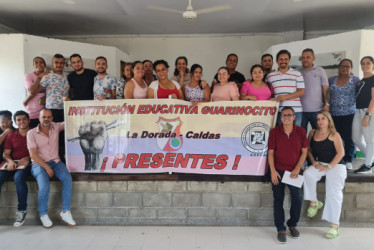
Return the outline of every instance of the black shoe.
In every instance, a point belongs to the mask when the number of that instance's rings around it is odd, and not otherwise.
[[[291,236],[296,239],[299,238],[300,234],[298,230],[297,231],[296,227],[291,227],[289,228],[290,234]]]
[[[277,239],[279,243],[283,244],[287,242],[286,232],[278,232]]]
[[[16,214],[16,220],[14,224],[14,227],[18,227],[23,225],[24,224],[27,213],[26,211],[18,211]]]
[[[367,174],[373,173],[372,172],[372,170],[370,166],[369,167],[364,164],[362,164],[359,169],[355,170],[354,173]]]

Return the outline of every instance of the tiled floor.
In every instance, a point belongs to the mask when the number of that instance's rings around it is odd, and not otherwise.
[[[302,236],[298,239],[288,238],[287,244],[279,244],[276,240],[276,230],[272,227],[186,227],[164,226],[160,227],[140,226],[78,226],[74,227],[56,226],[50,229],[45,229],[40,226],[25,226],[18,228],[10,226],[0,226],[0,249],[52,250],[63,249],[75,250],[88,249],[96,249],[105,250],[110,249],[141,250],[212,250],[271,249],[300,249],[304,250],[315,249],[352,249],[356,250],[365,249],[374,249],[373,242],[374,228],[341,228],[341,235],[336,239],[330,240],[323,237],[327,228],[312,227],[308,228],[299,228]]]

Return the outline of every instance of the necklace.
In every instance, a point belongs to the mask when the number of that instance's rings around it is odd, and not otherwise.
[[[349,79],[349,77],[347,80],[343,79],[340,77],[338,77],[337,82],[337,86],[342,87],[346,85],[348,83]]]

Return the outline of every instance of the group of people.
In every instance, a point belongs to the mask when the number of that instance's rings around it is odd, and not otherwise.
[[[334,239],[339,233],[339,221],[343,195],[342,191],[347,173],[346,168],[351,169],[356,146],[365,154],[365,162],[355,173],[370,173],[374,156],[374,122],[371,117],[374,107],[374,59],[368,55],[361,60],[361,68],[365,76],[361,81],[356,77],[351,75],[352,61],[344,58],[339,64],[339,75],[328,80],[325,70],[314,65],[315,56],[312,49],[304,49],[301,57],[302,67],[293,70],[289,65],[292,54],[286,50],[281,50],[276,54],[277,69],[273,69],[273,57],[269,54],[262,55],[260,64],[253,65],[250,69],[251,79],[247,80],[236,68],[238,63],[238,55],[229,53],[226,60],[226,66],[219,68],[210,86],[202,77],[203,67],[197,63],[188,68],[188,59],[183,56],[176,58],[173,77],[169,80],[169,64],[164,60],[151,61],[147,60],[124,64],[122,78],[118,81],[107,73],[108,63],[104,56],[96,57],[95,64],[96,71],[84,68],[84,62],[79,54],[70,55],[71,66],[75,70],[68,75],[64,72],[65,58],[59,54],[54,55],[52,62],[52,72],[45,72],[46,64],[43,58],[37,57],[33,59],[34,72],[25,75],[25,83],[27,95],[24,101],[25,111],[17,111],[13,116],[18,129],[12,127],[12,114],[8,111],[1,111],[0,116],[1,121],[0,140],[0,159],[8,163],[7,171],[0,171],[0,187],[10,176],[14,175],[19,203],[15,226],[23,225],[26,215],[27,188],[26,177],[31,173],[37,181],[39,187],[38,200],[40,218],[44,227],[51,227],[54,223],[48,218],[49,177],[56,176],[62,183],[62,210],[60,214],[61,219],[69,225],[75,225],[70,210],[72,183],[71,176],[64,163],[63,140],[64,119],[63,102],[67,100],[139,99],[152,98],[169,98],[186,100],[195,105],[201,102],[217,101],[262,100],[271,100],[279,102],[279,112],[277,118],[277,127],[270,131],[268,156],[274,199],[274,219],[280,243],[286,242],[283,205],[285,184],[280,181],[285,171],[291,171],[291,178],[297,178],[307,158],[311,166],[304,171],[304,199],[309,200],[308,216],[313,217],[323,205],[316,197],[316,184],[322,176],[326,176],[326,198],[323,218],[332,223],[326,236]],[[300,214],[302,197],[300,188],[288,185],[291,195],[291,217],[287,224],[293,237],[300,237],[296,227]],[[306,134],[309,123],[312,129],[307,140]]]
[[[277,54],[278,70],[269,74],[267,80],[273,80],[273,88],[283,92],[283,96],[289,97],[285,107],[280,107],[281,113],[277,116],[281,124],[270,131],[268,149],[268,161],[270,170],[274,202],[274,222],[278,232],[277,238],[280,243],[287,243],[284,209],[283,206],[285,185],[289,188],[291,199],[290,218],[286,223],[293,238],[298,238],[301,234],[296,228],[300,216],[302,203],[302,193],[301,188],[280,182],[286,171],[290,171],[290,178],[298,178],[304,163],[308,159],[309,166],[303,171],[304,184],[303,182],[304,200],[310,201],[307,211],[307,217],[314,217],[320,209],[324,206],[322,218],[331,224],[326,234],[326,238],[333,239],[340,235],[339,222],[343,199],[343,190],[348,169],[352,169],[352,161],[354,157],[356,145],[365,156],[365,161],[354,173],[371,173],[374,159],[374,122],[371,117],[374,107],[374,59],[370,56],[363,57],[360,62],[364,77],[361,81],[351,74],[352,64],[351,59],[342,59],[339,64],[339,76],[330,78],[328,82],[323,69],[316,67],[312,64],[315,58],[312,50],[306,48],[302,54],[302,68],[297,71],[290,69],[281,71],[284,66],[290,58]],[[325,205],[317,199],[317,183],[324,175],[326,179],[326,192]],[[306,124],[311,123],[312,129],[306,138]],[[302,97],[299,105],[297,97]],[[288,90],[292,85],[294,92]],[[313,97],[310,92],[318,94]]]

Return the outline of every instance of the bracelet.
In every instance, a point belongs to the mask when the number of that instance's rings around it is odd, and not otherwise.
[[[332,166],[329,164],[327,164],[328,169],[332,169]]]
[[[325,106],[330,106],[330,104],[328,103],[326,103]]]
[[[365,112],[365,116],[371,117],[369,116],[371,115],[367,112]]]

